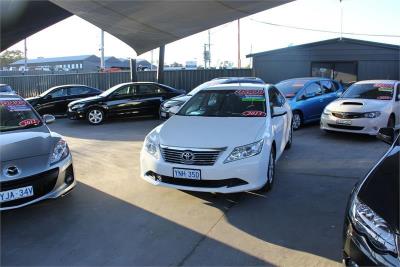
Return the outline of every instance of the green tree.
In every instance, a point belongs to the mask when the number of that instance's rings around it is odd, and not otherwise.
[[[4,67],[16,61],[24,58],[24,55],[22,51],[18,50],[5,50],[0,56],[0,67]]]

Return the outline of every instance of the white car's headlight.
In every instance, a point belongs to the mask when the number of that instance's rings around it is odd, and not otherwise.
[[[375,112],[368,112],[363,114],[365,118],[375,118],[380,116],[381,114],[381,112],[377,111],[373,111]]]
[[[159,151],[159,144],[158,135],[157,133],[153,131],[153,132],[146,136],[144,144],[144,148],[146,151],[157,159],[159,159],[160,154]]]
[[[62,139],[60,139],[55,146],[50,156],[50,165],[54,164],[66,158],[69,154],[69,149],[66,141]]]
[[[331,115],[332,113],[329,109],[325,108],[323,111],[323,114],[326,115]]]
[[[352,204],[350,212],[350,216],[356,230],[368,238],[369,241],[379,250],[385,252],[397,253],[395,235],[386,221],[377,214],[369,207],[356,198],[355,198]]]
[[[75,110],[83,107],[86,105],[83,103],[79,103],[81,104],[75,104],[71,106],[71,110]]]
[[[234,148],[230,155],[225,159],[224,163],[226,163],[246,158],[257,155],[258,154],[262,151],[263,144],[263,140],[261,140],[247,145],[241,146]]]

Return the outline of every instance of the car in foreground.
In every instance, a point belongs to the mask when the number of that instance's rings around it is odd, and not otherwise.
[[[177,113],[182,105],[188,101],[191,97],[201,90],[210,86],[220,84],[244,83],[264,84],[264,81],[259,78],[255,77],[219,77],[221,78],[216,78],[202,84],[196,87],[187,94],[178,96],[165,101],[161,103],[160,108],[160,119],[167,119]]]
[[[270,190],[273,184],[275,175],[275,163],[281,156],[285,148],[290,147],[292,142],[291,110],[284,96],[273,85],[257,84],[240,84],[216,85],[202,89],[197,93],[181,108],[177,114],[153,130],[146,136],[140,156],[141,172],[141,178],[152,184],[184,190],[208,192],[230,193],[260,189],[266,191]]]
[[[0,94],[0,187],[0,210],[5,210],[25,206],[39,201],[45,199],[56,198],[65,194],[74,188],[75,182],[72,160],[66,141],[58,134],[50,130],[46,125],[54,121],[54,116],[45,114],[42,118],[27,102],[17,95]]]
[[[345,215],[345,220],[343,232],[343,261],[348,266],[400,266],[400,204],[399,191],[400,169],[399,165],[400,153],[400,138],[398,132],[391,128],[381,128],[378,134],[378,138],[392,145],[387,152],[360,183],[354,188],[350,197]]]
[[[285,96],[288,100],[293,112],[293,129],[297,130],[303,125],[310,122],[319,121],[324,108],[331,102],[339,97],[343,93],[343,88],[341,84],[331,79],[314,77],[308,78],[298,78],[282,81],[276,84],[276,86]]]
[[[334,131],[358,133],[372,135],[376,135],[380,128],[400,126],[400,82],[387,80],[373,80],[371,81],[364,81],[358,82],[349,87],[343,95],[337,100],[328,105],[325,109],[321,118],[321,129],[327,131]]]
[[[52,87],[41,94],[39,96],[27,98],[26,99],[36,110],[40,115],[46,114],[59,115],[65,115],[67,112],[68,104],[76,100],[93,96],[98,95],[102,93],[102,91],[98,89],[83,85],[75,84],[68,85],[64,85]]]
[[[5,94],[3,93],[15,94],[17,93],[12,89],[12,87],[10,85],[6,84],[0,84],[0,93]]]
[[[83,99],[73,102],[68,105],[68,117],[71,119],[86,119],[90,124],[97,125],[103,123],[106,118],[115,118],[141,116],[153,116],[158,118],[159,107],[161,102],[165,100],[182,94],[183,91],[175,89],[166,85],[153,82],[129,82],[116,85],[97,96]]]

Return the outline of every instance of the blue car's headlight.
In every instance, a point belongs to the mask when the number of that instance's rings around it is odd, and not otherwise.
[[[263,145],[263,139],[259,141],[246,145],[234,148],[230,155],[225,159],[224,163],[226,163],[238,160],[244,159],[249,157],[254,156],[260,153],[262,149]]]
[[[67,144],[65,140],[61,139],[60,139],[55,146],[50,156],[50,165],[54,164],[66,158],[69,154],[69,149]]]

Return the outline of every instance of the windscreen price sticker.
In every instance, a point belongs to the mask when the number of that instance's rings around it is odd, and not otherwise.
[[[31,110],[29,106],[27,106],[26,102],[25,102],[21,100],[1,100],[0,102],[0,106],[5,106],[10,112],[29,111]]]
[[[374,87],[381,89],[393,89],[394,85],[395,84],[389,83],[377,83],[373,85],[375,86]]]
[[[26,120],[22,120],[19,124],[21,126],[33,125],[37,125],[41,122],[37,119],[24,119]]]
[[[265,95],[264,90],[239,90],[235,91],[236,96],[237,94],[241,99],[243,101],[258,101],[265,102]]]
[[[266,115],[266,113],[262,111],[252,110],[248,111],[244,111],[242,114],[243,116],[258,117],[265,117]]]

